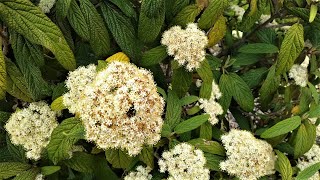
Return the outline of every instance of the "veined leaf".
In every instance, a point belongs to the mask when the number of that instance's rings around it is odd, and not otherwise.
[[[227,8],[229,4],[229,1],[227,0],[210,0],[209,3],[208,7],[205,10],[201,16],[199,21],[198,24],[201,29],[208,29],[214,25],[214,24],[224,12],[225,8]]]
[[[69,167],[77,171],[85,173],[93,173],[95,168],[95,164],[97,163],[94,155],[88,154],[84,152],[74,152],[73,157],[70,159],[64,161],[64,165],[65,164]]]
[[[182,110],[179,98],[174,91],[170,90],[169,89],[167,100],[167,106],[166,110],[165,123],[168,124],[171,129],[172,129],[178,124],[179,124],[181,116],[181,112]]]
[[[195,116],[180,123],[174,128],[174,130],[177,134],[181,134],[195,129],[197,128],[209,119],[209,115],[207,114],[203,114],[205,115],[201,115]]]
[[[185,95],[187,91],[188,91],[190,86],[192,82],[192,73],[188,72],[182,67],[173,70],[172,81],[172,90],[180,97],[186,96]]]
[[[153,147],[151,146],[149,147],[144,147],[139,155],[139,159],[143,162],[148,166],[152,168],[154,168],[154,162]]]
[[[24,148],[21,145],[17,146],[12,144],[10,139],[9,136],[9,135],[6,136],[7,148],[8,150],[15,161],[18,161],[23,163],[27,163],[28,161],[26,157]]]
[[[51,160],[56,164],[61,160],[69,158],[69,154],[68,153],[72,147],[79,139],[83,138],[84,133],[84,129],[82,125],[80,120],[76,118],[69,118],[65,120],[57,127],[56,127],[52,133],[50,142],[47,147],[48,155],[50,160]]]
[[[203,82],[202,83],[200,90],[199,97],[201,98],[205,98],[209,99],[211,97],[212,85],[212,84],[214,80],[210,65],[207,59],[205,59],[201,64],[200,68],[199,68],[196,70],[198,74],[201,78]]]
[[[131,1],[129,0],[120,0],[122,1],[116,0],[110,0],[110,2],[111,2],[117,6],[119,8],[120,8],[123,13],[128,17],[134,18],[135,19],[137,18],[137,14],[136,13],[133,5]]]
[[[59,166],[43,166],[45,167],[41,167],[41,174],[43,174],[45,176],[50,175],[60,170],[62,168]]]
[[[138,36],[140,40],[146,43],[150,43],[154,41],[156,39],[160,32],[165,19],[165,0],[143,0],[141,6],[141,10],[139,19],[138,30]],[[149,11],[154,11],[152,12]]]
[[[291,180],[292,178],[292,174],[293,174],[291,165],[289,159],[281,152],[277,150],[276,149],[277,157],[278,155],[276,162],[276,167],[277,171],[281,173],[282,180]]]
[[[166,50],[166,47],[161,45],[147,51],[143,54],[141,62],[141,66],[149,66],[157,64],[164,60],[164,59],[168,57]]]
[[[285,134],[291,131],[292,131],[298,127],[301,123],[301,119],[299,116],[295,116],[281,121],[276,124],[262,133],[261,136],[263,138],[272,138],[280,135]]]
[[[2,41],[0,37],[0,100],[4,99],[6,94],[6,87],[7,85],[6,81],[7,77],[6,68],[5,60],[2,52]]]
[[[319,171],[320,167],[320,162],[317,163],[312,165],[308,167],[299,173],[297,177],[295,178],[298,180],[306,180],[313,176],[315,173]]]
[[[9,27],[25,37],[26,38],[33,43],[42,45],[48,49],[54,54],[56,58],[65,69],[70,70],[75,69],[76,65],[75,58],[62,33],[58,27],[36,6],[32,4],[30,0],[2,0],[0,3],[0,17]]]
[[[315,140],[316,136],[316,129],[314,125],[312,126],[311,127],[309,122],[306,124],[304,123],[300,125],[300,126],[295,135],[293,139],[292,145],[294,148],[294,157],[295,159],[301,156],[307,152],[308,151],[309,151],[313,144]]]
[[[3,162],[1,163],[0,164],[0,178],[2,179],[6,179],[16,175],[24,171],[29,169],[31,166],[29,164],[17,162]]]
[[[79,3],[80,5],[77,4],[76,0],[71,1],[71,7],[68,16],[69,21],[71,25],[80,36],[85,39],[89,41],[92,48],[96,55],[100,56],[104,56],[108,54],[110,50],[110,43],[109,34],[104,24],[104,22],[100,15],[97,11],[93,5],[90,0],[80,0]]]
[[[277,53],[278,51],[278,47],[275,46],[271,44],[261,43],[251,43],[253,44],[248,44],[244,46],[242,46],[239,50],[239,52],[246,53],[260,54],[269,53]]]
[[[268,71],[268,69],[264,67],[260,67],[262,68],[252,69],[242,75],[241,78],[247,83],[250,88],[253,88],[257,86],[262,82],[266,75]]]
[[[216,155],[209,153],[204,153],[204,155],[206,159],[206,167],[210,169],[210,170],[217,171],[221,171],[220,166],[219,167],[220,162],[224,160],[225,158],[221,156]]]
[[[205,152],[222,156],[225,156],[225,150],[222,145],[215,141],[210,141],[203,139],[199,138],[197,139],[193,139],[187,142],[189,143]]]
[[[66,108],[63,103],[63,96],[61,96],[57,98],[51,103],[50,108],[55,111],[57,111],[61,110],[66,109]]]
[[[187,6],[180,11],[174,19],[173,22],[174,24],[179,25],[184,27],[185,26],[189,23],[191,23],[195,21],[197,16],[200,14],[201,10],[201,9],[198,5],[194,4]]]
[[[38,169],[40,168],[32,168],[28,170],[18,174],[14,179],[15,180],[31,180],[36,179],[36,177],[38,174],[40,170]]]
[[[281,77],[275,73],[276,69],[275,65],[274,67],[273,65],[270,69],[265,81],[263,82],[262,87],[261,86],[259,93],[260,91],[260,100],[263,108],[266,108],[269,103],[273,98],[274,93],[276,92],[280,84]]]
[[[276,75],[279,75],[289,70],[292,66],[297,58],[300,54],[304,47],[304,36],[303,38],[304,33],[303,26],[299,24],[294,24],[287,32],[282,43],[279,54],[278,61],[276,67]]]
[[[119,52],[115,54],[114,54],[106,59],[106,62],[110,63],[114,61],[117,61],[129,63],[130,61],[129,57],[125,54],[123,52]]]
[[[13,50],[16,61],[22,73],[27,81],[27,85],[28,89],[32,96],[35,101],[39,100],[47,96],[51,95],[51,89],[48,83],[43,79],[40,67],[44,65],[44,59],[42,50],[40,46],[32,44],[32,43],[19,34],[13,31],[10,31],[10,38],[12,45]]]
[[[67,16],[72,0],[58,0],[55,5],[56,7],[56,13],[59,18],[63,19]]]
[[[117,168],[124,168],[122,169],[128,168],[131,163],[134,159],[134,157],[129,156],[127,153],[118,149],[109,149],[105,151],[106,158],[108,162],[112,164],[112,167]]]
[[[222,40],[226,33],[227,27],[226,22],[226,18],[224,16],[220,16],[218,20],[216,22],[213,27],[209,32],[208,37],[208,46],[211,47],[213,46]]]

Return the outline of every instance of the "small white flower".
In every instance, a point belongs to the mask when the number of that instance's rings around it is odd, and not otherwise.
[[[236,30],[232,30],[232,35],[234,38],[241,39],[243,36],[243,32],[241,31]]]
[[[59,125],[56,119],[56,112],[52,111],[46,103],[41,101],[42,102],[34,102],[30,104],[28,108],[25,108],[16,112],[12,114],[5,126],[5,128],[10,135],[10,139],[14,145],[22,145],[26,150],[26,156],[28,159],[32,159],[36,160],[40,159],[43,150],[49,143],[52,131]]]
[[[167,53],[172,56],[174,56],[174,60],[178,62],[180,66],[184,66],[188,71],[192,71],[200,67],[201,62],[205,59],[205,53],[206,55],[205,48],[208,43],[208,39],[206,35],[202,30],[198,29],[197,24],[193,23],[189,23],[184,31],[180,26],[174,26],[168,30],[164,32],[162,37],[161,44],[166,45],[167,47]]]
[[[153,175],[149,174],[150,173],[152,169],[149,167],[138,166],[136,169],[138,171],[134,172],[130,172],[126,177],[125,175],[124,180],[151,180]]]
[[[241,21],[245,12],[244,8],[241,7],[237,5],[233,5],[229,7],[235,12],[235,16],[237,16],[238,21]]]
[[[289,72],[289,77],[294,79],[295,83],[300,86],[303,87],[305,87],[307,85],[308,79],[308,70],[307,68],[309,64],[309,58],[307,55],[303,63],[300,64],[302,65],[294,64],[292,67]]]
[[[232,129],[229,133],[221,137],[222,142],[226,150],[227,160],[220,163],[220,169],[227,172],[231,175],[235,175],[242,180],[255,180],[262,176],[269,175],[274,173],[275,163],[276,158],[273,150],[272,146],[265,141],[257,139],[249,132],[247,131]]]
[[[162,157],[158,162],[160,170],[163,174],[167,170],[169,174],[168,180],[193,180],[197,179],[202,180],[209,180],[210,176],[210,171],[204,167],[206,163],[206,160],[202,151],[194,148],[194,147],[186,143],[180,143],[173,148],[169,151],[163,152]]]
[[[44,180],[44,176],[40,173],[41,174],[37,174],[37,177],[36,175],[35,180]]]
[[[200,88],[202,84],[202,80],[201,79],[197,79],[196,82],[196,87]]]
[[[57,0],[40,0],[39,4],[38,5],[41,9],[43,13],[49,13],[51,9],[54,5],[56,1]]]

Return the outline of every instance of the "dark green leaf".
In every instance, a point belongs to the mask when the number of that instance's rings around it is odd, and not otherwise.
[[[215,155],[208,153],[204,153],[204,155],[206,159],[206,167],[210,169],[210,170],[217,171],[221,171],[220,168],[219,163],[220,165],[220,162],[224,160],[224,157],[216,155]]]
[[[35,180],[37,175],[38,175],[39,171],[39,168],[34,168],[30,169],[21,173],[20,173],[12,180]]]
[[[122,1],[116,0],[110,0],[110,2],[111,2],[117,6],[119,8],[120,8],[123,13],[128,17],[136,19],[137,18],[137,14],[136,13],[133,5],[131,1],[130,3],[130,0],[120,0]]]
[[[165,120],[165,123],[169,125],[172,130],[180,121],[182,108],[181,107],[181,106],[179,98],[174,91],[170,90],[168,92],[167,104]]]
[[[277,47],[271,44],[261,43],[252,43],[242,46],[239,50],[239,52],[246,53],[258,54],[271,53],[277,53],[279,51]]]
[[[188,72],[182,67],[173,70],[172,81],[172,89],[180,98],[184,96],[189,89],[192,82],[192,73]]]
[[[147,165],[147,166],[152,168],[153,170],[154,166],[154,162],[153,147],[144,147],[139,155],[139,159]]]
[[[67,16],[71,3],[72,0],[58,0],[56,3],[56,12],[57,16],[61,19],[63,19]]]
[[[260,68],[254,69],[252,69],[242,75],[241,78],[247,83],[250,88],[253,88],[257,86],[262,82],[268,71],[268,69],[264,67]]]
[[[189,143],[196,147],[196,148],[200,149],[204,152],[205,152],[222,156],[225,156],[225,150],[222,145],[215,141],[210,141],[203,139],[199,138],[197,139],[193,139],[187,142]]]
[[[14,160],[17,161],[24,163],[27,163],[28,161],[25,154],[25,151],[22,146],[16,146],[11,143],[11,140],[10,140],[8,135],[6,136],[7,148],[11,155]]]
[[[43,166],[45,167],[41,167],[41,174],[43,174],[45,176],[50,175],[60,170],[62,168],[59,166]]]
[[[165,46],[158,46],[145,52],[142,57],[140,65],[146,67],[144,66],[149,66],[157,64],[164,60],[164,59],[168,57]]]
[[[177,134],[181,134],[195,129],[199,127],[202,124],[208,120],[210,116],[206,114],[202,115],[199,115],[186,120],[178,124],[174,129],[174,130]]]
[[[6,179],[16,175],[31,168],[31,165],[23,163],[17,162],[4,162],[0,163],[0,178],[2,179]]]

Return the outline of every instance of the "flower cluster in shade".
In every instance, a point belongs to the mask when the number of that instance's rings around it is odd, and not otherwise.
[[[28,107],[17,111],[12,114],[5,126],[5,130],[6,129],[10,136],[11,142],[15,145],[22,145],[26,151],[26,156],[28,159],[39,160],[44,149],[49,143],[52,131],[59,125],[56,118],[56,112],[52,111],[48,105],[45,102],[41,101],[39,102],[35,102],[31,103]]]
[[[130,172],[126,177],[125,175],[124,180],[151,180],[153,175],[149,174],[150,173],[152,169],[149,167],[144,167],[140,165],[136,169],[136,171],[132,172]]]
[[[320,149],[319,145],[315,144],[314,144],[308,152],[304,154],[304,156],[299,158],[298,161],[297,166],[301,171],[317,163],[320,163]],[[320,179],[320,175],[319,172],[317,172],[307,180],[318,180]]]
[[[56,2],[56,0],[40,0],[39,5],[38,3],[38,7],[42,10],[43,13],[49,13],[51,9],[54,5]]]
[[[198,28],[197,24],[191,23],[187,25],[186,29],[183,29],[179,26],[174,26],[169,29],[163,33],[161,43],[167,47],[167,53],[172,56],[174,56],[174,60],[178,62],[180,66],[184,66],[188,71],[192,71],[200,67],[201,62],[205,59],[205,53],[206,55],[205,49],[208,43],[208,39],[206,35],[203,31]]]
[[[289,72],[289,77],[294,79],[296,85],[298,85],[302,87],[305,87],[307,85],[308,81],[308,72],[309,58],[307,55],[305,59],[300,65],[298,64],[294,64],[291,68]]]
[[[209,99],[200,98],[199,101],[200,104],[200,108],[204,110],[206,114],[208,114],[210,115],[209,122],[213,125],[217,124],[219,120],[218,120],[217,116],[223,114],[223,109],[222,107],[217,101],[221,96],[222,95],[218,86],[213,79],[212,84],[212,86],[211,95]]]
[[[193,179],[209,180],[210,174],[209,169],[205,168],[206,160],[202,151],[198,149],[196,149],[192,146],[186,143],[180,143],[173,148],[169,151],[163,152],[162,157],[158,162],[161,174],[167,171],[169,175],[168,180],[195,180]]]
[[[237,5],[233,5],[229,7],[231,8],[230,9],[234,11],[235,15],[236,17],[237,15],[237,20],[240,21],[242,21],[243,16],[245,12],[244,8],[241,7]]]
[[[85,71],[82,66],[74,72],[70,73],[66,83],[69,89],[69,95],[64,98],[64,102],[73,102],[75,107],[74,111],[80,116],[86,131],[86,140],[95,142],[99,149],[107,149],[111,148],[127,150],[129,155],[132,156],[139,154],[142,149],[144,144],[153,145],[157,143],[160,139],[160,135],[163,122],[162,117],[164,106],[164,99],[157,93],[157,89],[151,73],[130,63],[115,61],[108,64],[106,68],[94,74],[94,67],[88,66]],[[81,90],[78,86],[81,85]]]
[[[242,130],[232,129],[229,133],[222,136],[221,139],[224,146],[226,150],[227,159],[221,162],[220,165],[221,170],[228,172],[228,174],[233,175],[243,180],[248,180],[246,179],[255,180],[266,175],[275,174],[275,163],[276,157],[273,151],[272,146],[265,141],[257,139],[253,136],[250,132]]]

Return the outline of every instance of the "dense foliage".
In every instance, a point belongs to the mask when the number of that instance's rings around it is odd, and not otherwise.
[[[320,158],[320,94],[320,16],[317,12],[319,7],[318,0],[78,0],[0,0],[0,179],[87,179],[115,180],[174,179],[251,179],[310,179],[319,180]]]

